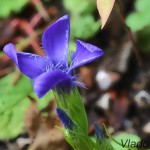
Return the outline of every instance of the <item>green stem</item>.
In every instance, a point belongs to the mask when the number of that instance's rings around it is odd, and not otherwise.
[[[104,128],[106,132],[110,139],[122,147],[123,147],[122,144],[117,141],[109,132],[104,123],[103,124]],[[127,150],[130,150],[130,148],[126,146],[124,147],[129,149]]]

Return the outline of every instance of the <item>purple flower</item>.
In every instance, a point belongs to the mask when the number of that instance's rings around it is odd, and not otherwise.
[[[58,107],[56,107],[56,111],[58,116],[61,120],[63,125],[64,125],[64,127],[69,129],[72,130],[73,128],[77,128],[76,124],[72,121],[68,115],[61,109]]]
[[[33,85],[35,93],[37,94],[39,98],[43,97],[49,90],[55,88],[59,88],[62,90],[66,89],[70,89],[75,85],[83,85],[76,81],[75,82],[76,76],[72,75],[72,70],[78,67],[88,63],[96,59],[102,55],[103,51],[100,49],[90,44],[88,44],[78,40],[76,42],[76,47],[77,47],[76,51],[72,56],[72,62],[70,66],[68,66],[68,48],[70,33],[70,23],[68,15],[65,15],[59,19],[49,27],[47,29],[43,34],[42,37],[42,45],[46,53],[44,57],[33,54],[21,52],[16,52],[14,45],[11,43],[6,45],[3,50],[15,63],[22,73],[29,77],[33,82]]]
[[[101,142],[101,139],[105,139],[105,137],[102,130],[95,121],[94,126],[95,130],[98,141]]]

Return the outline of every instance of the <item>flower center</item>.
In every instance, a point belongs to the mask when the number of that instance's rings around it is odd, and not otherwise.
[[[64,72],[67,72],[68,70],[68,68],[64,67],[64,66],[63,62],[65,61],[61,60],[56,64],[54,64],[46,55],[45,60],[45,67],[43,71],[44,72],[46,72],[54,70],[60,70]]]

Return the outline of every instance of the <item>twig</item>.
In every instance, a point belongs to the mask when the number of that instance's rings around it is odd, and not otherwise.
[[[121,4],[119,0],[116,0],[116,3],[119,9],[119,13],[122,21],[128,34],[131,41],[133,45],[133,49],[137,59],[139,67],[140,66],[142,66],[142,58],[141,58],[139,50],[136,44],[134,39],[133,34],[131,31],[131,30],[128,26],[125,21],[125,18]]]
[[[31,44],[32,40],[33,40],[39,35],[42,33],[42,30],[37,30],[33,33],[34,34],[30,36],[23,39],[18,43],[16,44],[16,48],[20,50],[22,50],[30,44],[33,45]],[[43,51],[40,49],[36,49],[36,51],[34,51],[35,53],[39,55],[43,55]]]
[[[34,4],[37,10],[45,20],[45,21],[49,22],[47,21],[50,21],[50,19],[49,15],[43,5],[41,1],[42,0],[29,0],[30,2]]]

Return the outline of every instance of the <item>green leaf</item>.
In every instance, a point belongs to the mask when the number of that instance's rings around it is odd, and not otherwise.
[[[86,114],[84,106],[81,95],[80,94],[77,88],[75,87],[69,94],[61,92],[61,94],[59,91],[59,96],[56,92],[55,94],[58,107],[62,109],[71,119],[72,121],[76,123],[78,127],[82,129],[85,132],[83,133],[87,133],[88,131],[88,123]]]
[[[112,146],[113,146],[115,150],[119,149],[120,150],[129,150],[129,148],[132,150],[137,150],[137,149],[136,145],[134,148],[134,142],[136,144],[142,140],[136,135],[124,133],[122,133],[118,134],[118,135],[114,137],[117,141],[121,143],[122,146],[119,145],[113,141],[112,142]],[[128,146],[128,144],[129,140],[130,142]]]
[[[116,136],[115,137],[115,138],[111,135],[105,125],[104,123],[103,125],[107,134],[112,141],[112,143],[111,143],[115,150],[119,149],[120,150],[137,150],[137,146],[136,148],[137,144],[135,147],[135,143],[136,144],[142,140],[136,135],[124,133],[123,134],[119,134]],[[128,144],[128,142],[130,142],[131,140],[131,143]],[[132,145],[133,144],[134,144],[134,146]]]
[[[18,135],[23,132],[24,122],[24,115],[30,103],[28,99],[26,98],[24,99],[15,106],[10,109],[7,110],[0,114],[0,121],[1,119],[0,126],[0,139],[8,139],[16,137]]]
[[[77,38],[86,39],[90,38],[95,35],[95,33],[99,30],[100,26],[100,22],[99,20],[97,21],[96,22],[91,14],[87,15],[86,15],[75,17],[74,16],[71,20],[71,37],[73,38]]]
[[[75,149],[73,150],[102,150],[100,149],[99,149],[98,145],[92,141],[88,135],[89,134],[82,133],[84,132],[76,131],[72,131],[67,129],[65,130],[64,131],[65,138],[69,144]]]
[[[93,9],[94,10],[96,6],[95,0],[81,0],[83,1],[79,0],[71,0],[73,1],[69,0],[63,0],[63,4],[65,8],[69,11],[70,11],[71,15],[78,15],[82,13],[83,14],[88,14],[92,13]]]
[[[148,0],[136,0],[135,5],[135,7],[136,11],[132,13],[127,17],[126,22],[133,32],[137,32],[137,44],[141,51],[145,52],[149,52],[150,50],[150,42],[149,44],[150,36],[150,17],[149,13],[150,5],[150,1]]]
[[[113,148],[113,147],[107,139],[105,138],[106,139],[101,139],[101,143],[99,145],[100,150],[105,150],[103,149],[108,150],[117,150]]]
[[[0,0],[0,18],[5,18],[9,16],[12,12],[17,12],[21,11],[22,8],[27,4],[28,0]]]
[[[66,9],[70,12],[71,26],[71,37],[73,40],[77,38],[85,39],[90,38],[97,32],[100,27],[100,21],[95,20],[92,14],[96,8],[96,0],[71,0],[63,0],[63,4]]]
[[[0,80],[0,96],[1,94],[0,99],[0,113],[1,113],[9,109],[10,109],[23,99],[25,98],[23,97],[26,97],[33,91],[32,88],[30,81],[27,77],[23,76],[22,75],[20,79],[15,86],[12,83],[13,80],[15,76],[14,75],[16,74],[11,74],[4,77]]]
[[[130,27],[133,32],[136,32],[140,30],[149,25],[150,25],[150,17],[149,13],[150,5],[150,1],[148,0],[136,0],[135,7],[136,11],[132,13],[126,18],[126,22],[129,27]]]
[[[15,85],[12,84],[13,78],[14,80],[15,74],[13,73],[4,77],[0,80],[0,121],[0,139],[8,139],[16,137],[18,135],[23,132],[24,126],[24,116],[30,104],[31,104],[29,99],[27,96],[29,95],[36,99],[37,100],[37,104],[39,109],[42,109],[47,106],[48,103],[51,98],[53,97],[52,92],[49,92],[44,98],[40,99],[39,100],[33,91],[30,80],[26,77],[22,75]]]

